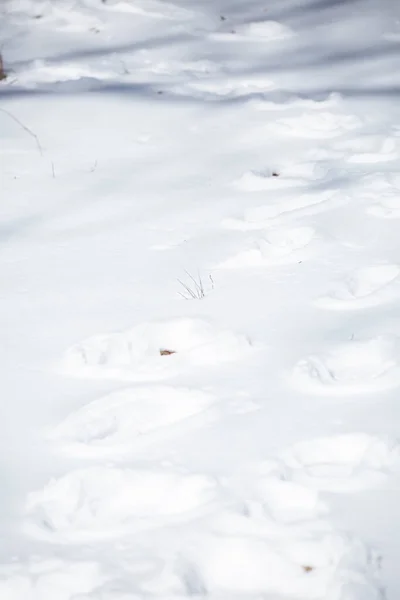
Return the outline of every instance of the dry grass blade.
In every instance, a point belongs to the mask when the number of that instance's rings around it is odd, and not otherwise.
[[[186,274],[190,281],[188,284],[179,279],[177,280],[180,285],[184,288],[184,292],[178,292],[180,296],[186,299],[196,299],[200,300],[206,296],[206,293],[203,282],[199,272],[196,279],[192,274],[185,270],[185,274]],[[209,277],[211,284],[211,289],[215,288],[214,287],[214,283],[210,274]]]

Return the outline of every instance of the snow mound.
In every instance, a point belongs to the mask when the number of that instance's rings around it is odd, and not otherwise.
[[[26,506],[27,519],[26,524],[27,531],[35,537],[60,541],[78,541],[107,538],[161,525],[187,517],[192,518],[216,499],[217,487],[213,479],[196,474],[186,475],[164,470],[135,470],[107,467],[90,467],[72,471],[64,476],[50,481],[42,490],[31,492],[28,496]]]
[[[224,330],[219,330],[209,323],[199,319],[179,318],[161,322],[152,322],[141,324],[127,331],[108,335],[98,335],[75,345],[67,351],[64,363],[65,368],[70,374],[112,377],[130,380],[141,380],[161,378],[172,375],[189,366],[208,366],[240,359],[251,346],[247,337]]]
[[[73,600],[82,594],[89,593],[100,585],[103,581],[98,564],[91,562],[69,562],[58,559],[34,559],[25,564],[16,563],[8,565],[0,565],[0,597],[4,600],[56,600]]]
[[[378,336],[368,340],[353,340],[333,348],[330,352],[323,355],[311,356],[298,362],[294,369],[294,383],[299,389],[312,390],[320,392],[323,390],[333,392],[371,392],[395,385],[399,381],[400,375],[400,355],[399,340],[392,336]]]
[[[398,446],[364,433],[353,433],[319,438],[298,443],[285,453],[284,459],[290,471],[293,480],[320,490],[345,493],[366,489],[377,484],[384,479],[387,472],[397,464],[400,456]]]
[[[299,261],[303,256],[298,251],[305,248],[311,243],[315,236],[315,230],[311,227],[296,227],[294,228],[273,228],[268,231],[263,238],[256,241],[254,248],[242,251],[238,254],[228,259],[219,266],[223,268],[234,268],[280,264]]]
[[[137,439],[161,430],[170,431],[171,427],[184,421],[186,426],[188,418],[198,415],[215,403],[215,398],[210,394],[196,390],[163,386],[153,386],[126,389],[109,394],[93,401],[70,415],[52,431],[49,437],[68,452],[77,455],[105,455],[129,451],[134,446]]]
[[[328,295],[318,299],[317,305],[327,308],[336,309],[359,308],[379,304],[384,302],[393,298],[395,292],[393,283],[397,281],[400,273],[400,267],[395,264],[384,264],[362,267],[355,271],[343,281],[339,281],[334,288]]]

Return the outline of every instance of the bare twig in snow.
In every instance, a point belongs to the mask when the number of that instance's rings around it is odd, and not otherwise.
[[[11,113],[5,109],[1,108],[0,107],[0,111],[4,113],[8,116],[15,122],[25,131],[35,139],[36,145],[41,156],[43,156],[43,150],[38,137],[34,132],[25,125],[16,117]]]
[[[0,55],[0,81],[5,80],[7,77],[7,75],[5,71],[3,59],[1,53]]]

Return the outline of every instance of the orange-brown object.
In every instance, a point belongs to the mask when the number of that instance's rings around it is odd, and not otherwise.
[[[309,565],[306,565],[302,567],[305,572],[308,573],[313,571],[314,569],[315,568]]]

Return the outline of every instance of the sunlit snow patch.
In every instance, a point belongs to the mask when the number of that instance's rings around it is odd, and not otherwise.
[[[251,38],[255,38],[270,41],[286,39],[293,37],[294,33],[290,28],[283,24],[276,21],[267,20],[267,21],[252,22],[236,28],[237,33]]]

